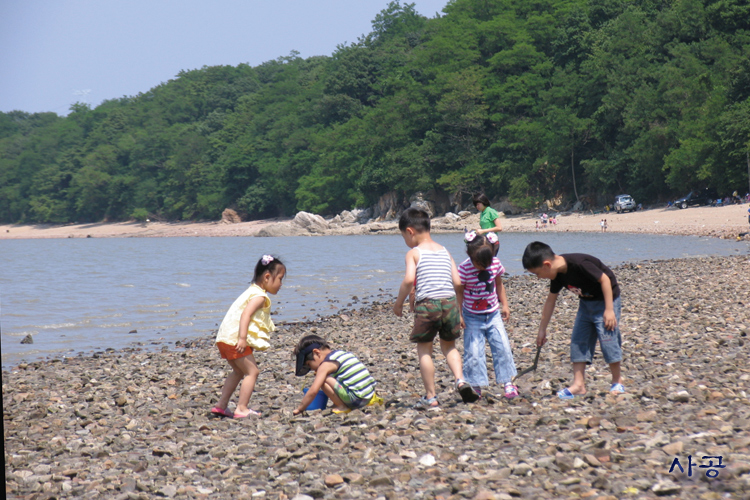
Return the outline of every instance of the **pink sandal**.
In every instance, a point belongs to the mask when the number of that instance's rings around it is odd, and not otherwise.
[[[222,409],[217,406],[211,409],[211,413],[225,417],[233,418],[235,414],[231,411],[227,409]]]
[[[233,417],[235,419],[243,419],[248,417],[249,416],[260,416],[261,414],[260,412],[250,409],[249,410],[248,414],[244,415],[238,415],[234,414]]]

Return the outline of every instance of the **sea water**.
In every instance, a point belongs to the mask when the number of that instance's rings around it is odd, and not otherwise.
[[[288,268],[280,293],[271,297],[274,321],[307,321],[334,314],[343,309],[362,307],[377,301],[393,301],[403,276],[405,245],[400,235],[342,236],[258,238],[246,237],[115,238],[0,240],[0,332],[4,370],[20,362],[133,346],[159,348],[177,341],[213,335],[231,303],[249,286],[255,265],[260,256],[267,253],[279,256]],[[602,233],[566,233],[549,231],[529,233],[501,233],[499,257],[510,275],[522,273],[521,256],[526,244],[537,239],[547,242],[557,253],[582,252],[593,254],[612,267],[625,262],[697,256],[748,254],[749,244],[712,238]],[[465,258],[462,234],[434,234],[434,239],[447,247],[458,264]],[[34,344],[19,343],[30,333]]]

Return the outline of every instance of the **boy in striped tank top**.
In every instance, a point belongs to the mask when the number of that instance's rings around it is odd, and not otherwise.
[[[455,263],[446,249],[431,239],[429,215],[418,208],[409,208],[402,215],[399,221],[399,228],[406,244],[410,249],[406,255],[406,270],[393,311],[398,317],[402,316],[404,301],[415,286],[416,295],[414,308],[415,318],[410,340],[417,344],[420,371],[426,394],[417,402],[416,408],[438,407],[434,377],[435,371],[432,356],[434,338],[439,335],[440,346],[448,365],[456,380],[455,385],[464,402],[475,402],[479,397],[471,386],[463,380],[461,357],[455,346],[455,342],[460,336],[461,313],[456,298],[456,288],[460,283]]]
[[[312,370],[316,373],[314,381],[299,405],[292,413],[296,415],[304,411],[315,398],[321,388],[334,404],[333,412],[342,413],[373,404],[382,403],[382,399],[375,394],[375,387],[376,383],[365,366],[350,352],[332,349],[325,339],[315,335],[309,335],[302,338],[292,353],[296,359],[295,376],[302,376]]]

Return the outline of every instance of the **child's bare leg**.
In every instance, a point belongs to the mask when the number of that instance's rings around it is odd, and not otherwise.
[[[250,355],[234,360],[238,367],[245,375],[240,386],[240,392],[237,407],[234,414],[241,417],[250,413],[248,406],[249,401],[254,389],[259,373],[253,354],[248,354]]]
[[[609,365],[612,377],[612,384],[620,384],[622,383],[621,379],[621,375],[620,362],[610,363]]]
[[[585,379],[585,371],[587,363],[585,362],[573,362],[573,376],[574,374],[573,382],[569,389],[572,394],[581,395],[586,394]]]
[[[432,358],[433,345],[432,342],[421,342],[417,344],[417,350],[419,361],[420,371],[426,394],[424,396],[428,399],[432,398],[436,396],[434,377],[434,366]]]
[[[216,405],[219,408],[226,409],[231,398],[236,388],[244,376],[244,373],[238,369],[233,360],[228,360],[228,362],[232,368],[233,371],[227,377],[222,388],[220,398]]]
[[[441,349],[446,359],[446,363],[447,363],[456,380],[463,379],[462,363],[461,356],[455,346],[455,341],[445,341],[441,339],[440,342]]]
[[[322,389],[328,398],[334,403],[335,407],[340,410],[344,410],[348,409],[348,407],[335,392],[334,388],[337,383],[336,378],[329,376],[326,380],[322,387]]]

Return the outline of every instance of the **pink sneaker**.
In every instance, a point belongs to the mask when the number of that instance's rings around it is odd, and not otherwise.
[[[516,397],[520,395],[519,394],[516,386],[512,384],[506,384],[505,387],[505,394],[504,394],[506,398],[511,399]]]

